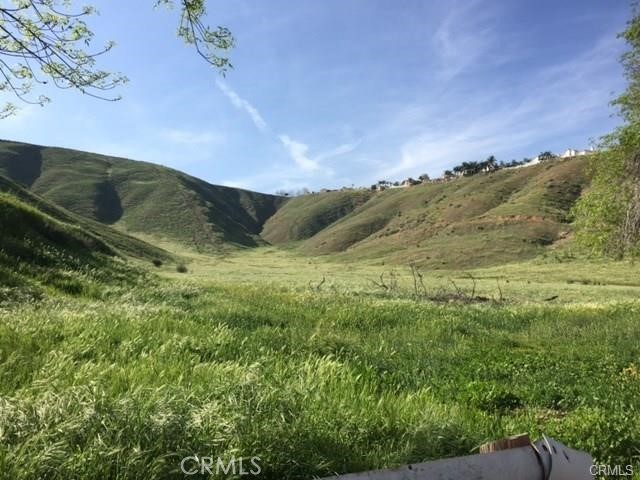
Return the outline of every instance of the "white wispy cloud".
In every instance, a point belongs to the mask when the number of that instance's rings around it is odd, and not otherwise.
[[[306,144],[293,140],[287,135],[280,135],[279,138],[282,144],[286,149],[291,157],[298,167],[307,172],[312,172],[320,169],[320,167],[317,160],[311,159],[308,155],[309,148]]]
[[[219,134],[211,132],[200,132],[178,129],[165,129],[163,133],[164,137],[170,142],[175,143],[189,145],[218,144],[222,143],[223,137]]]
[[[613,34],[608,34],[580,56],[565,62],[549,66],[533,74],[518,84],[510,85],[510,95],[504,95],[504,85],[496,85],[495,89],[482,91],[482,96],[474,92],[463,98],[457,96],[453,101],[444,99],[425,107],[429,115],[415,116],[415,105],[407,107],[412,113],[411,119],[422,118],[421,133],[410,135],[400,142],[398,158],[388,162],[376,172],[376,177],[384,178],[418,174],[422,171],[439,174],[442,170],[462,161],[477,160],[492,154],[499,155],[530,148],[541,140],[568,136],[582,129],[592,121],[606,117],[613,90],[623,88],[623,82],[617,59],[622,46]],[[400,122],[391,122],[396,130],[381,134],[391,136],[402,136],[397,132],[403,128],[409,131],[416,131],[416,122],[408,123],[404,120]],[[584,138],[585,145],[576,145],[583,148],[590,139]],[[397,115],[403,117],[402,111]]]
[[[248,175],[244,175],[238,178],[228,179],[222,182],[223,185],[227,186],[252,190],[259,189],[262,191],[271,192],[278,190],[297,190],[304,187],[309,187],[309,174],[298,169],[291,168],[291,166],[280,163],[273,163],[268,169]],[[317,174],[312,178],[317,179]]]
[[[350,143],[346,143],[338,146],[328,151],[317,156],[315,161],[319,163],[319,162],[327,160],[344,155],[346,155],[356,150],[361,143],[361,141]]]
[[[310,148],[307,144],[297,141],[287,135],[283,134],[278,137],[280,141],[287,151],[290,157],[302,172],[307,173],[312,173],[321,171],[332,176],[333,170],[324,165],[322,162],[351,153],[360,145],[360,142],[348,143],[343,144],[320,153],[312,157],[309,154]]]
[[[504,49],[504,42],[502,51],[497,51],[499,29],[496,24],[499,14],[494,8],[479,0],[474,0],[462,3],[458,1],[451,2],[451,8],[437,29],[433,37],[434,47],[439,59],[439,77],[450,78],[480,65],[503,63],[509,58]]]
[[[235,179],[224,180],[224,185],[248,189],[254,189],[258,188],[264,191],[266,186],[267,191],[286,190],[299,190],[303,188],[311,188],[315,185],[329,186],[330,184],[351,185],[352,180],[346,177],[335,178],[335,171],[320,162],[352,153],[360,144],[360,142],[346,143],[327,150],[313,157],[309,153],[311,149],[307,144],[295,140],[284,134],[278,137],[281,144],[285,149],[290,160],[293,160],[294,166],[290,163],[276,162],[270,165],[268,169]]]
[[[258,110],[248,101],[240,96],[224,82],[220,79],[216,79],[216,84],[221,91],[232,103],[236,108],[247,113],[254,124],[260,131],[266,131],[268,127],[266,122]]]
[[[282,177],[280,184],[289,186],[293,185],[298,186],[312,175],[316,176],[320,174],[332,175],[333,171],[322,164],[322,162],[350,153],[358,147],[359,142],[343,144],[313,156],[310,155],[310,146],[283,133],[277,136],[278,141],[284,148],[288,156],[294,163],[297,168],[286,167],[279,169],[279,173]],[[217,86],[235,107],[247,113],[257,128],[264,132],[268,131],[268,125],[258,110],[247,100],[241,97],[222,80],[218,79]],[[251,180],[240,179],[226,181],[228,185],[241,186],[246,188],[252,184]],[[269,173],[253,175],[253,179],[269,180],[273,178],[274,169],[271,168]],[[189,137],[185,135],[185,140]]]

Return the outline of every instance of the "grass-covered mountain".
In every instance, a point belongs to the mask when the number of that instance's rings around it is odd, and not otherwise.
[[[140,276],[140,272],[126,265],[125,257],[166,260],[171,256],[165,251],[93,221],[85,219],[52,204],[23,189],[12,181],[0,176],[0,302],[17,294],[38,295],[45,289],[52,288],[75,294],[101,290],[97,285],[106,282],[112,284],[128,283]]]
[[[346,259],[387,259],[395,263],[415,263],[436,268],[452,268],[493,264],[530,258],[567,236],[571,230],[567,217],[570,209],[586,184],[585,158],[553,161],[524,168],[507,169],[441,183],[432,183],[375,193],[364,191],[331,192],[295,198],[285,204],[265,225],[264,238],[274,244],[284,244],[299,240],[298,249],[305,254],[335,254]]]
[[[132,234],[178,242],[199,250],[215,250],[227,244],[255,246],[263,243],[259,235],[265,221],[272,216],[283,201],[281,197],[221,186],[216,186],[174,170],[154,164],[59,148],[52,148],[14,142],[0,141],[0,173],[25,186],[31,191],[83,217],[113,226]]]
[[[86,237],[92,238],[112,254],[120,256],[126,256],[148,260],[156,259],[163,260],[171,259],[170,254],[162,249],[103,224],[74,213],[54,204],[27,190],[17,183],[5,177],[0,174],[0,192],[4,193],[6,201],[11,200],[15,206],[18,202],[22,205],[29,207],[43,218],[48,218]],[[2,227],[3,237],[15,230],[16,224],[3,222]]]
[[[374,193],[365,189],[356,191],[337,191],[318,194],[300,196],[287,202],[287,207],[282,209],[267,221],[262,232],[263,238],[274,244],[284,244],[309,238],[320,232],[368,201]]]
[[[436,182],[379,192],[352,190],[306,195],[291,199],[210,184],[172,169],[153,164],[64,149],[43,147],[13,142],[0,142],[0,173],[22,184],[32,192],[62,207],[91,222],[92,233],[101,226],[110,225],[121,231],[152,240],[169,240],[200,251],[215,251],[227,245],[258,246],[267,242],[276,245],[294,245],[304,255],[332,254],[343,260],[383,260],[403,264],[414,263],[435,268],[454,268],[504,263],[533,257],[571,235],[568,212],[587,183],[584,158],[552,161],[522,168],[506,169],[440,183]],[[116,243],[114,230],[109,228],[110,244]]]

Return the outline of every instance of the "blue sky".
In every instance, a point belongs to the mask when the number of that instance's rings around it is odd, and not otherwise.
[[[53,102],[44,108],[25,106],[17,116],[0,122],[0,137],[41,144],[61,146],[165,164],[212,182],[267,192],[286,189],[367,185],[381,179],[395,180],[426,173],[435,176],[461,161],[480,160],[494,154],[500,161],[533,156],[543,150],[561,151],[569,147],[583,148],[619,123],[608,102],[626,86],[617,60],[625,45],[615,36],[624,28],[630,9],[626,1],[582,0],[477,0],[440,2],[412,0],[239,0],[209,1],[209,24],[229,26],[238,42],[230,57],[235,68],[223,79],[176,38],[177,11],[153,10],[154,0],[96,0],[101,15],[90,20],[98,41],[114,39],[118,46],[99,66],[124,73],[132,80],[119,91],[125,97],[117,103],[102,102],[70,92],[50,91]]]

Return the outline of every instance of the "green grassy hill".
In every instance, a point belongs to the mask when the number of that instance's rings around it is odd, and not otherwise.
[[[71,294],[99,294],[106,283],[113,284],[129,283],[141,276],[140,272],[126,264],[118,247],[123,248],[128,253],[146,255],[157,254],[157,258],[168,257],[161,250],[134,239],[126,240],[123,235],[116,232],[111,236],[99,229],[93,231],[90,224],[73,222],[73,217],[22,190],[16,185],[0,176],[0,277],[0,303],[17,296],[22,301],[33,296],[38,297],[49,288]],[[118,240],[116,248],[106,240]],[[44,208],[38,210],[37,205]]]
[[[75,230],[96,239],[102,244],[106,245],[109,251],[118,254],[148,260],[156,259],[169,260],[173,257],[164,250],[95,221],[83,217],[58,206],[23,188],[15,182],[0,175],[0,191],[11,196],[17,201],[64,225],[73,226]],[[7,233],[11,233],[11,225],[3,227]]]
[[[368,201],[374,192],[368,191],[337,191],[319,194],[305,195],[288,202],[286,208],[281,209],[266,222],[261,235],[272,244],[282,244],[294,241],[303,240],[311,237]]]
[[[0,146],[0,173],[26,186],[31,191],[77,214],[101,223],[112,225],[131,234],[142,234],[146,237],[175,241],[202,251],[216,250],[227,244],[255,246],[265,243],[259,236],[265,222],[285,200],[281,197],[214,185],[174,170],[154,164],[65,149],[44,147],[13,142],[1,141]]]
[[[387,261],[398,264],[412,263],[433,268],[464,268],[498,264],[532,258],[570,236],[572,230],[566,215],[586,184],[586,158],[559,160],[523,168],[505,169],[443,183],[431,183],[379,192],[364,190],[337,191],[296,197],[292,199],[214,185],[159,165],[58,148],[50,148],[5,141],[0,143],[0,174],[23,184],[32,192],[93,222],[93,233],[99,224],[110,225],[121,231],[150,240],[176,242],[202,252],[219,251],[228,245],[255,247],[269,243],[277,245],[293,245],[305,255],[334,255],[339,260]]]
[[[294,198],[283,206],[265,225],[264,237],[276,244],[284,244],[291,240],[304,240],[297,248],[306,255],[334,254],[343,259],[383,259],[396,263],[414,263],[435,268],[453,268],[488,265],[530,258],[569,235],[571,229],[566,215],[586,184],[585,159],[570,159],[467,177],[444,183],[432,183],[375,193],[356,191],[323,194]]]

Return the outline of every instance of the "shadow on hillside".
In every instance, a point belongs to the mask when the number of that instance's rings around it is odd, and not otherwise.
[[[109,180],[106,180],[98,185],[95,199],[96,213],[95,211],[96,218],[99,222],[110,225],[115,223],[123,216],[123,209],[121,200],[115,187]]]
[[[40,177],[42,169],[42,147],[31,145],[13,145],[8,149],[15,154],[15,158],[11,158],[10,161],[4,162],[4,170],[7,177],[19,183],[31,188],[37,179]]]
[[[203,202],[205,214],[208,222],[221,234],[224,241],[255,248],[260,243],[255,239],[260,233],[265,222],[277,209],[278,197],[229,187],[212,185],[197,179],[182,176],[181,180],[188,189],[196,193],[197,197]]]

